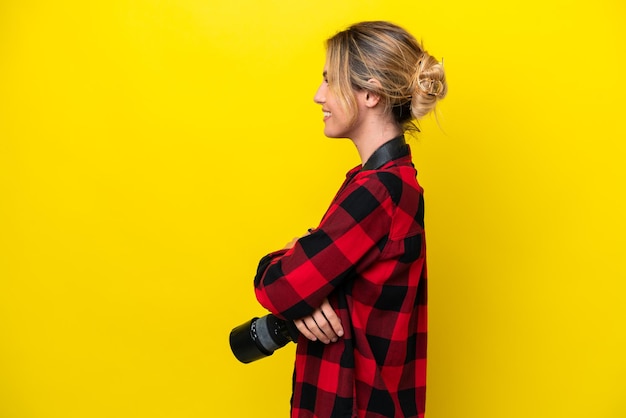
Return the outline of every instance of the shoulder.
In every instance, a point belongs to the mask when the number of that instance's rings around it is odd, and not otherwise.
[[[409,190],[414,191],[416,190],[421,191],[417,183],[416,176],[416,171],[412,165],[393,165],[377,170],[371,170],[360,173],[356,183],[360,186],[366,188],[380,197],[387,196],[397,205],[403,193],[405,193]]]

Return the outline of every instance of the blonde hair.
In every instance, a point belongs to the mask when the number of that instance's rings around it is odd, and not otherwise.
[[[443,66],[440,62],[425,51],[417,40],[404,29],[392,23],[379,21],[357,23],[327,40],[327,74],[329,85],[348,114],[355,120],[357,116],[354,90],[364,90],[380,96],[386,111],[391,111],[395,119],[406,130],[416,127],[415,122],[433,110],[438,100],[444,98],[447,92],[447,86]],[[380,83],[370,83],[373,78]]]

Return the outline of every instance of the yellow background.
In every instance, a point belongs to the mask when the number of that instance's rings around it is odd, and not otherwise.
[[[328,3],[308,1],[138,0],[77,1],[7,0],[0,1],[0,418],[197,417],[287,417],[294,345],[279,350],[274,356],[249,365],[240,364],[231,356],[227,337],[231,328],[264,311],[255,302],[251,284],[258,259],[316,224],[347,170],[359,162],[350,142],[323,138],[321,109],[311,101],[322,75],[325,39],[352,22],[369,19],[390,19],[410,29],[434,56],[444,57],[451,91],[434,118],[424,120],[420,137],[411,141],[420,181],[426,190],[430,281],[429,418],[626,417],[625,131],[624,127],[626,10],[622,1],[345,1]]]

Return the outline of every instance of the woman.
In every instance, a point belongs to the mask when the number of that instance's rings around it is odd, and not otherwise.
[[[355,146],[363,163],[350,171],[318,227],[261,260],[255,282],[256,296],[260,303],[276,315],[294,322],[301,333],[297,345],[292,402],[292,417],[423,417],[425,405],[426,359],[426,271],[423,196],[403,133],[409,129],[416,129],[415,121],[433,109],[437,101],[445,96],[447,89],[442,65],[422,49],[414,37],[398,26],[385,22],[362,22],[328,39],[324,79],[313,100],[323,108],[325,136],[350,138]]]

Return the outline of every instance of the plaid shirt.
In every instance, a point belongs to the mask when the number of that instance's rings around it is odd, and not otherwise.
[[[300,337],[297,342],[292,401],[292,418],[358,418],[423,417],[425,408],[427,303],[423,192],[416,179],[416,173],[409,155],[388,162],[376,170],[363,170],[358,166],[348,172],[346,179],[317,228],[309,235],[299,239],[293,248],[272,253],[261,260],[255,281],[256,296],[260,303],[274,314],[289,320],[294,320],[311,314],[327,298],[341,319],[345,336],[327,345]]]

